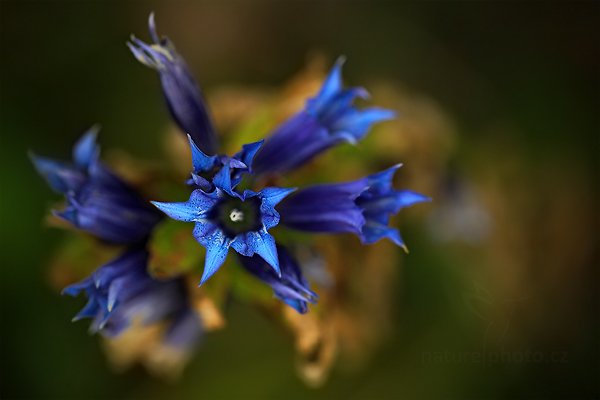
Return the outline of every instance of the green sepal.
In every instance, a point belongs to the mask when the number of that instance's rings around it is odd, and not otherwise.
[[[187,273],[200,271],[202,267],[205,254],[205,249],[192,238],[192,233],[193,225],[169,219],[165,219],[155,228],[154,233],[148,245],[150,256],[148,267],[149,273],[153,276],[159,278],[164,278],[178,276]]]

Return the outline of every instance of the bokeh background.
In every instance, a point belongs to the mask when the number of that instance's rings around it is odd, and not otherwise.
[[[505,398],[590,398],[599,395],[597,202],[599,110],[599,5],[594,2],[428,2],[422,3],[315,1],[247,2],[243,1],[173,2],[5,1],[0,2],[0,142],[1,398],[146,398],[169,399],[206,398],[290,399]],[[48,260],[67,233],[44,226],[43,219],[55,198],[35,173],[26,156],[27,151],[66,157],[73,141],[92,123],[102,123],[102,147],[122,149],[138,157],[160,160],[169,123],[154,74],[137,65],[124,45],[132,31],[146,39],[146,17],[153,9],[161,32],[168,33],[194,70],[209,96],[227,86],[276,90],[314,58],[347,55],[346,79],[352,84],[373,83],[382,93],[398,91],[408,122],[404,127],[413,144],[400,148],[398,156],[408,170],[415,165],[410,179],[435,181],[435,202],[400,225],[411,251],[395,274],[390,333],[361,366],[335,365],[328,383],[318,389],[307,388],[296,376],[292,342],[250,306],[234,302],[228,311],[228,329],[209,335],[178,382],[166,382],[153,378],[140,368],[117,374],[108,366],[98,339],[88,336],[86,323],[69,323],[82,302],[60,297],[50,283]]]

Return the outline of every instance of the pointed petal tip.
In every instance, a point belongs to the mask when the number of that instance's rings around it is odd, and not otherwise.
[[[346,55],[343,55],[343,54],[339,56],[338,57],[336,60],[334,65],[337,67],[341,68],[346,63],[347,59]]]
[[[102,127],[103,126],[99,123],[95,123],[89,128],[87,132],[91,134],[97,135],[100,131]]]
[[[150,201],[150,203],[158,209],[169,217],[175,220],[186,222],[191,222],[195,220],[198,216],[199,212],[196,206],[189,200],[185,202],[166,202]]]
[[[38,164],[40,157],[32,150],[28,150],[27,153],[27,155],[30,160],[34,165],[35,168],[38,169]]]
[[[217,270],[210,272],[212,271],[207,271],[207,269],[205,268],[202,275],[199,283],[198,286],[199,287],[203,286],[214,274],[216,271]]]
[[[276,274],[280,279],[282,278],[282,274],[277,253],[273,254],[271,254],[267,257],[268,259],[265,258],[266,254],[260,254],[263,259],[269,264]]]
[[[206,276],[203,274],[200,280],[200,281],[197,286],[200,287],[204,285],[206,281],[210,278],[210,276]]]
[[[215,269],[207,268],[206,267],[206,263],[205,261],[205,266],[203,270],[202,274],[198,287],[200,287],[206,283],[214,274],[218,270],[220,266]]]
[[[159,37],[157,33],[155,19],[155,15],[154,11],[151,11],[148,18],[148,27],[150,36],[155,43],[159,43]]]
[[[137,53],[138,50],[135,47],[128,39],[126,42],[125,40],[125,44],[134,55],[136,58],[138,57],[136,53]]]
[[[182,208],[183,203],[162,202],[156,201],[149,201],[152,205],[165,214],[170,217],[174,219],[173,216],[177,215],[177,211]]]
[[[68,222],[76,226],[77,226],[76,211],[67,209],[63,210],[54,210],[54,209],[50,211],[52,215],[58,218]]]
[[[432,198],[428,196],[424,195],[420,193],[408,190],[401,190],[396,192],[399,207],[404,208],[412,206],[421,203],[425,203],[432,202]]]
[[[286,189],[285,193],[285,197],[286,196],[298,190],[298,188],[297,187],[293,187],[291,188],[284,188]]]
[[[345,142],[351,145],[355,146],[358,144],[359,140],[354,135],[350,133],[345,132],[337,135],[340,140]]]
[[[409,252],[408,248],[402,239],[400,237],[398,232],[396,235],[391,235],[387,237],[392,241],[392,242],[398,246],[403,249],[403,251],[407,254],[409,254]]]
[[[72,154],[74,163],[77,168],[85,170],[88,170],[91,165],[96,162],[99,156],[100,148],[97,142],[97,137],[100,130],[100,124],[94,124],[77,140],[73,148]]]

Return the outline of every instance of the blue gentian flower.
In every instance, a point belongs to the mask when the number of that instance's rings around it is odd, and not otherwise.
[[[200,319],[190,307],[185,285],[182,279],[175,279],[164,281],[155,280],[147,272],[148,253],[144,248],[133,247],[114,260],[100,267],[87,278],[78,283],[66,287],[62,293],[75,296],[83,292],[89,300],[84,307],[73,319],[92,318],[90,329],[93,333],[99,332],[109,337],[117,336],[130,326],[134,321],[147,325],[165,321],[168,325],[164,339],[167,344],[177,347],[189,347],[193,345],[202,332]]]
[[[201,151],[199,147],[194,142],[192,138],[188,135],[189,144],[191,149],[193,170],[187,184],[196,186],[206,192],[212,192],[215,188],[212,180],[224,165],[228,165],[231,172],[231,187],[237,186],[240,182],[244,173],[252,173],[252,162],[255,155],[263,143],[263,140],[248,144],[243,145],[241,150],[232,157],[224,155],[216,155],[210,156]]]
[[[342,84],[341,71],[344,59],[340,58],[333,67],[317,96],[308,100],[304,109],[286,121],[273,132],[257,155],[253,165],[257,173],[284,173],[298,167],[318,154],[335,145],[344,142],[356,143],[364,137],[374,123],[391,119],[396,115],[393,111],[375,107],[363,109],[357,109],[352,104],[355,98],[368,98],[368,94],[365,89],[358,87],[345,89]]]
[[[127,184],[102,165],[98,159],[99,149],[96,143],[97,128],[91,128],[74,146],[72,163],[64,162],[37,156],[32,154],[31,159],[39,173],[45,178],[52,189],[65,195],[68,205],[64,210],[53,213],[63,219],[80,229],[108,242],[127,244],[139,242],[146,238],[161,217],[158,213]]]
[[[170,113],[175,121],[183,132],[190,135],[203,152],[210,154],[216,154],[216,134],[208,110],[200,90],[182,57],[177,52],[167,37],[159,37],[156,31],[153,13],[149,18],[149,32],[154,44],[148,44],[134,37],[127,44],[134,55],[141,63],[158,71],[164,96]]]
[[[389,169],[362,179],[346,183],[318,185],[300,190],[282,203],[278,208],[282,223],[292,228],[305,231],[327,233],[337,233],[346,232],[358,235],[364,244],[371,244],[383,238],[387,238],[407,250],[398,230],[389,226],[389,219],[403,208],[430,200],[424,195],[408,190],[394,190],[393,185],[393,177],[395,172],[401,165],[397,165]]]
[[[156,207],[175,220],[195,223],[193,237],[207,249],[204,268],[200,284],[202,284],[216,272],[224,262],[231,247],[244,256],[250,257],[257,254],[265,260],[277,274],[281,275],[275,240],[267,231],[279,223],[279,215],[274,206],[295,189],[269,187],[257,192],[246,190],[241,194],[232,189],[230,167],[226,163],[214,178],[215,190],[207,193],[199,189],[193,191],[188,201],[177,203],[152,202]]]
[[[280,278],[267,263],[261,258],[257,256],[249,257],[239,257],[241,265],[250,273],[267,284],[272,287],[275,297],[292,307],[301,314],[308,312],[308,303],[316,303],[318,298],[317,294],[310,290],[308,282],[303,276],[298,264],[287,251],[283,246],[277,245],[277,249],[281,274]]]

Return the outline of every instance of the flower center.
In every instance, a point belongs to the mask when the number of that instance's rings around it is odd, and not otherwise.
[[[229,217],[232,222],[240,222],[244,220],[244,213],[241,211],[237,209],[233,209],[230,214]]]
[[[261,228],[260,205],[260,200],[256,198],[251,198],[244,201],[233,198],[228,198],[220,201],[214,208],[213,220],[217,223],[227,236],[234,237],[239,234],[251,231],[257,231]]]

